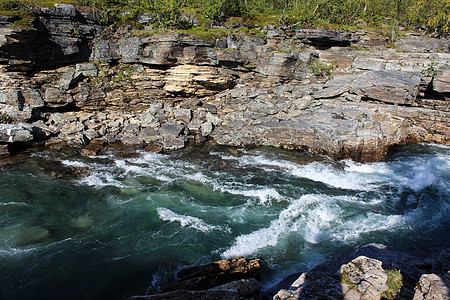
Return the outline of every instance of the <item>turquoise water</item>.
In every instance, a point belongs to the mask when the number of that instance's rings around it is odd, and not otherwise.
[[[112,153],[97,157],[83,157],[72,151],[37,151],[0,161],[0,299],[126,299],[131,295],[155,289],[170,281],[177,268],[184,265],[208,263],[219,259],[240,256],[261,258],[263,262],[263,284],[266,288],[288,274],[306,270],[338,252],[359,244],[378,242],[402,249],[436,250],[450,247],[450,151],[450,147],[423,145],[398,148],[385,162],[362,164],[346,161],[335,162],[320,156],[270,149],[246,150],[205,147],[185,150],[170,154],[139,152],[125,159]]]

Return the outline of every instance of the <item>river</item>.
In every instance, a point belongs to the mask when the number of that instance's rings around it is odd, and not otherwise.
[[[0,162],[0,299],[126,299],[130,296],[158,288],[172,280],[173,273],[181,266],[207,263],[224,258],[243,256],[262,259],[262,283],[265,289],[290,273],[305,271],[335,254],[356,245],[374,242],[385,244],[399,249],[433,251],[450,247],[450,147],[419,144],[396,148],[385,161],[374,163],[357,163],[347,160],[333,161],[325,157],[300,152],[269,149],[247,150],[213,146],[195,147],[168,154],[137,152],[125,157],[112,152],[96,157],[85,157],[72,150],[34,150]]]

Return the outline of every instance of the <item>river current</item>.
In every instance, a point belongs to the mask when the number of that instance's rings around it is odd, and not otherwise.
[[[247,150],[213,147],[192,148],[169,154],[137,152],[127,158],[113,153],[95,157],[84,157],[72,151],[41,150],[23,154],[0,162],[0,299],[126,299],[130,296],[158,288],[170,281],[179,266],[208,263],[223,258],[242,256],[262,259],[262,285],[267,288],[288,274],[307,270],[335,254],[356,245],[375,242],[405,250],[436,251],[450,246],[450,147],[427,145],[411,145],[396,149],[385,161],[374,163],[357,163],[347,160],[334,162],[324,157],[299,152],[270,149]]]

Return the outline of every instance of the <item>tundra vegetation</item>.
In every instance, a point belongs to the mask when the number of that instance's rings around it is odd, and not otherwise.
[[[15,19],[16,25],[26,27],[33,17],[31,6],[50,6],[56,3],[64,3],[88,7],[99,12],[99,21],[105,24],[122,24],[127,23],[138,27],[142,25],[136,21],[139,14],[146,13],[152,14],[150,20],[157,28],[190,30],[194,27],[210,28],[216,26],[226,25],[230,27],[262,27],[266,25],[272,25],[288,29],[298,27],[306,27],[343,28],[355,26],[381,26],[395,28],[401,25],[407,28],[422,30],[433,36],[448,35],[450,26],[450,0],[292,0],[134,0],[130,1],[118,0],[0,0],[0,15],[7,16]]]

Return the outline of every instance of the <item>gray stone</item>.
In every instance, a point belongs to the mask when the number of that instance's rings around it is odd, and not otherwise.
[[[44,101],[49,107],[56,108],[67,106],[69,104],[73,104],[74,100],[72,96],[68,94],[61,93],[59,89],[51,87],[47,87],[46,89],[45,87]]]
[[[139,138],[143,139],[146,144],[151,144],[157,142],[159,142],[163,139],[155,129],[148,127],[146,127],[141,129],[138,135]]]
[[[201,125],[201,134],[206,137],[207,136],[208,136],[213,132],[214,128],[214,126],[212,122],[208,121]]]
[[[30,126],[26,126],[18,124],[0,124],[0,142],[5,143],[28,142],[32,141],[34,138],[33,132],[33,128]]]
[[[347,85],[343,85],[345,86],[333,86],[327,87],[314,93],[312,97],[316,99],[320,99],[333,98],[339,96],[344,93],[349,91],[351,86]]]
[[[1,91],[0,94],[0,104],[4,104],[12,106],[17,109],[20,105],[21,106],[20,101],[22,96],[19,90],[9,90],[7,91]],[[22,105],[23,107],[23,102]]]
[[[129,134],[137,134],[140,130],[140,125],[138,124],[129,124],[124,127],[123,132]]]
[[[86,137],[81,133],[84,131],[85,127],[82,122],[77,121],[69,123],[63,124],[62,128],[60,129],[60,133],[67,136],[74,135],[76,135],[76,139],[82,141],[82,145],[86,143]]]
[[[65,72],[61,78],[58,85],[59,85],[60,90],[65,91],[66,91],[75,87],[78,82],[83,78],[83,74],[84,73],[75,71],[73,68],[71,68]]]
[[[184,137],[168,136],[164,136],[163,143],[163,145],[164,149],[169,150],[176,150],[181,149],[185,147],[186,141]]]
[[[89,129],[83,132],[86,138],[90,140],[94,139],[95,138],[99,137],[99,133],[96,131],[92,129]]]
[[[154,14],[148,13],[142,13],[144,14],[140,14],[137,20],[137,22],[141,23],[142,24],[147,24],[151,22],[155,19],[156,16]]]
[[[26,105],[27,103],[29,107],[33,109],[36,108],[40,108],[44,106],[45,104],[39,92],[35,90],[30,88],[31,89],[24,89],[22,90],[22,94],[24,98]]]
[[[421,276],[421,277],[416,287],[414,296],[413,300],[446,300],[450,299],[450,294],[448,290],[448,285],[449,287],[450,282],[447,282],[442,278],[435,274],[425,274]]]
[[[450,93],[450,68],[446,68],[446,69],[439,71],[437,75],[434,77],[433,82],[433,90],[438,93]]]
[[[195,118],[191,120],[191,121],[187,126],[190,131],[198,132],[200,129],[203,123],[203,121],[199,118]]]
[[[76,72],[81,73],[83,76],[88,77],[97,77],[98,75],[98,69],[96,65],[92,63],[82,63],[76,65]]]
[[[143,139],[137,136],[133,135],[126,135],[120,138],[121,143],[127,146],[133,146],[131,147],[141,148],[144,146],[144,142]]]
[[[68,123],[77,121],[77,117],[72,114],[58,113],[52,113],[49,118],[48,123],[52,125],[59,124],[66,124]]]
[[[352,88],[351,92],[370,100],[374,100],[388,103],[407,104],[411,105],[415,100],[418,93],[421,75],[419,72],[379,71],[371,71],[361,74],[352,84]]]
[[[52,15],[64,17],[75,18],[77,15],[78,11],[74,6],[67,4],[61,4],[57,3],[51,11]]]
[[[189,123],[191,120],[192,116],[192,112],[190,109],[178,108],[176,110],[175,108],[173,112],[175,117],[178,121],[180,121],[184,124],[189,124]]]
[[[217,107],[215,105],[207,103],[207,104],[204,105],[207,111],[212,114],[217,114]]]
[[[186,127],[185,125],[177,123],[172,122],[168,122],[161,126],[160,131],[161,134],[166,135],[176,136],[177,137],[181,135],[185,131]]]
[[[222,121],[223,120],[216,115],[211,114],[213,113],[207,113],[206,118],[206,120],[211,122],[214,126],[217,126],[221,124]]]

